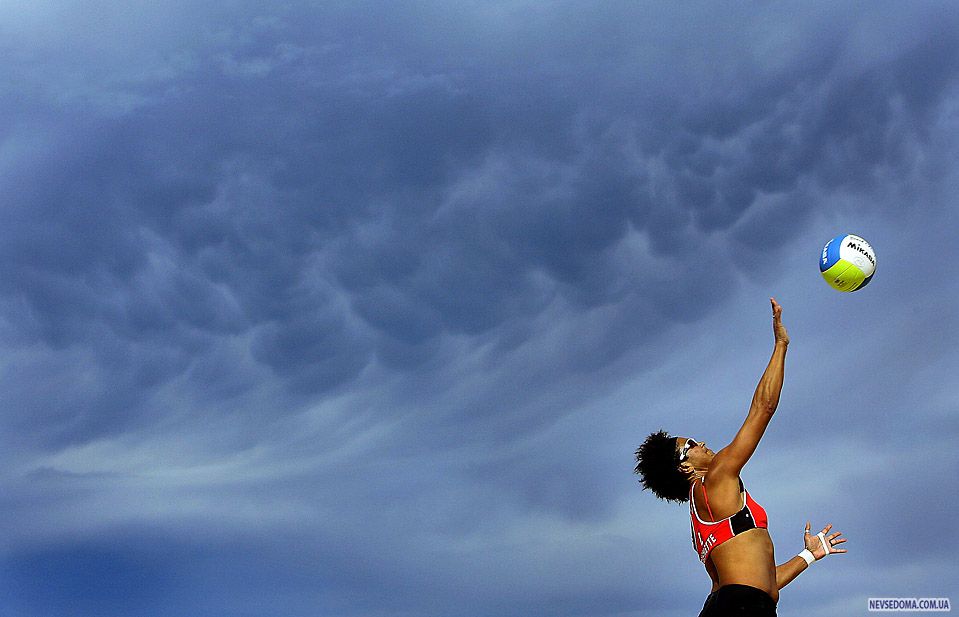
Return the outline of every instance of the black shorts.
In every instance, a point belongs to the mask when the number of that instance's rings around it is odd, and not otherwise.
[[[716,591],[709,594],[699,617],[776,617],[776,603],[767,593],[759,589],[744,585],[732,584],[723,586]]]

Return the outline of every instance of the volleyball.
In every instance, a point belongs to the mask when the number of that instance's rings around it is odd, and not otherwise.
[[[876,259],[874,251],[870,244],[861,237],[850,234],[842,234],[832,239],[823,246],[820,261],[820,270],[823,277],[830,286],[839,291],[846,292],[856,291],[863,288],[871,281],[876,269]]]

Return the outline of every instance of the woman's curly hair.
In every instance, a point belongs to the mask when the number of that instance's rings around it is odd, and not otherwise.
[[[649,435],[635,453],[636,464],[634,472],[640,476],[643,487],[650,490],[658,497],[667,501],[686,502],[689,497],[689,482],[687,476],[679,468],[679,455],[676,449],[677,437],[671,437],[664,431],[660,430]]]

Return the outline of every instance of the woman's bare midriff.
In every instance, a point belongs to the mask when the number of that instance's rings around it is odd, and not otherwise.
[[[714,590],[724,585],[735,584],[748,585],[762,590],[768,593],[774,601],[778,601],[779,592],[777,587],[774,546],[766,529],[755,528],[740,533],[712,550],[707,561],[707,569],[714,582]],[[713,568],[708,568],[711,560]]]

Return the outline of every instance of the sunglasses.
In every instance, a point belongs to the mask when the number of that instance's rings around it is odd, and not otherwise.
[[[685,461],[688,456],[688,451],[692,448],[702,445],[691,438],[688,438],[686,442],[680,450],[679,455],[679,461],[681,462]]]

